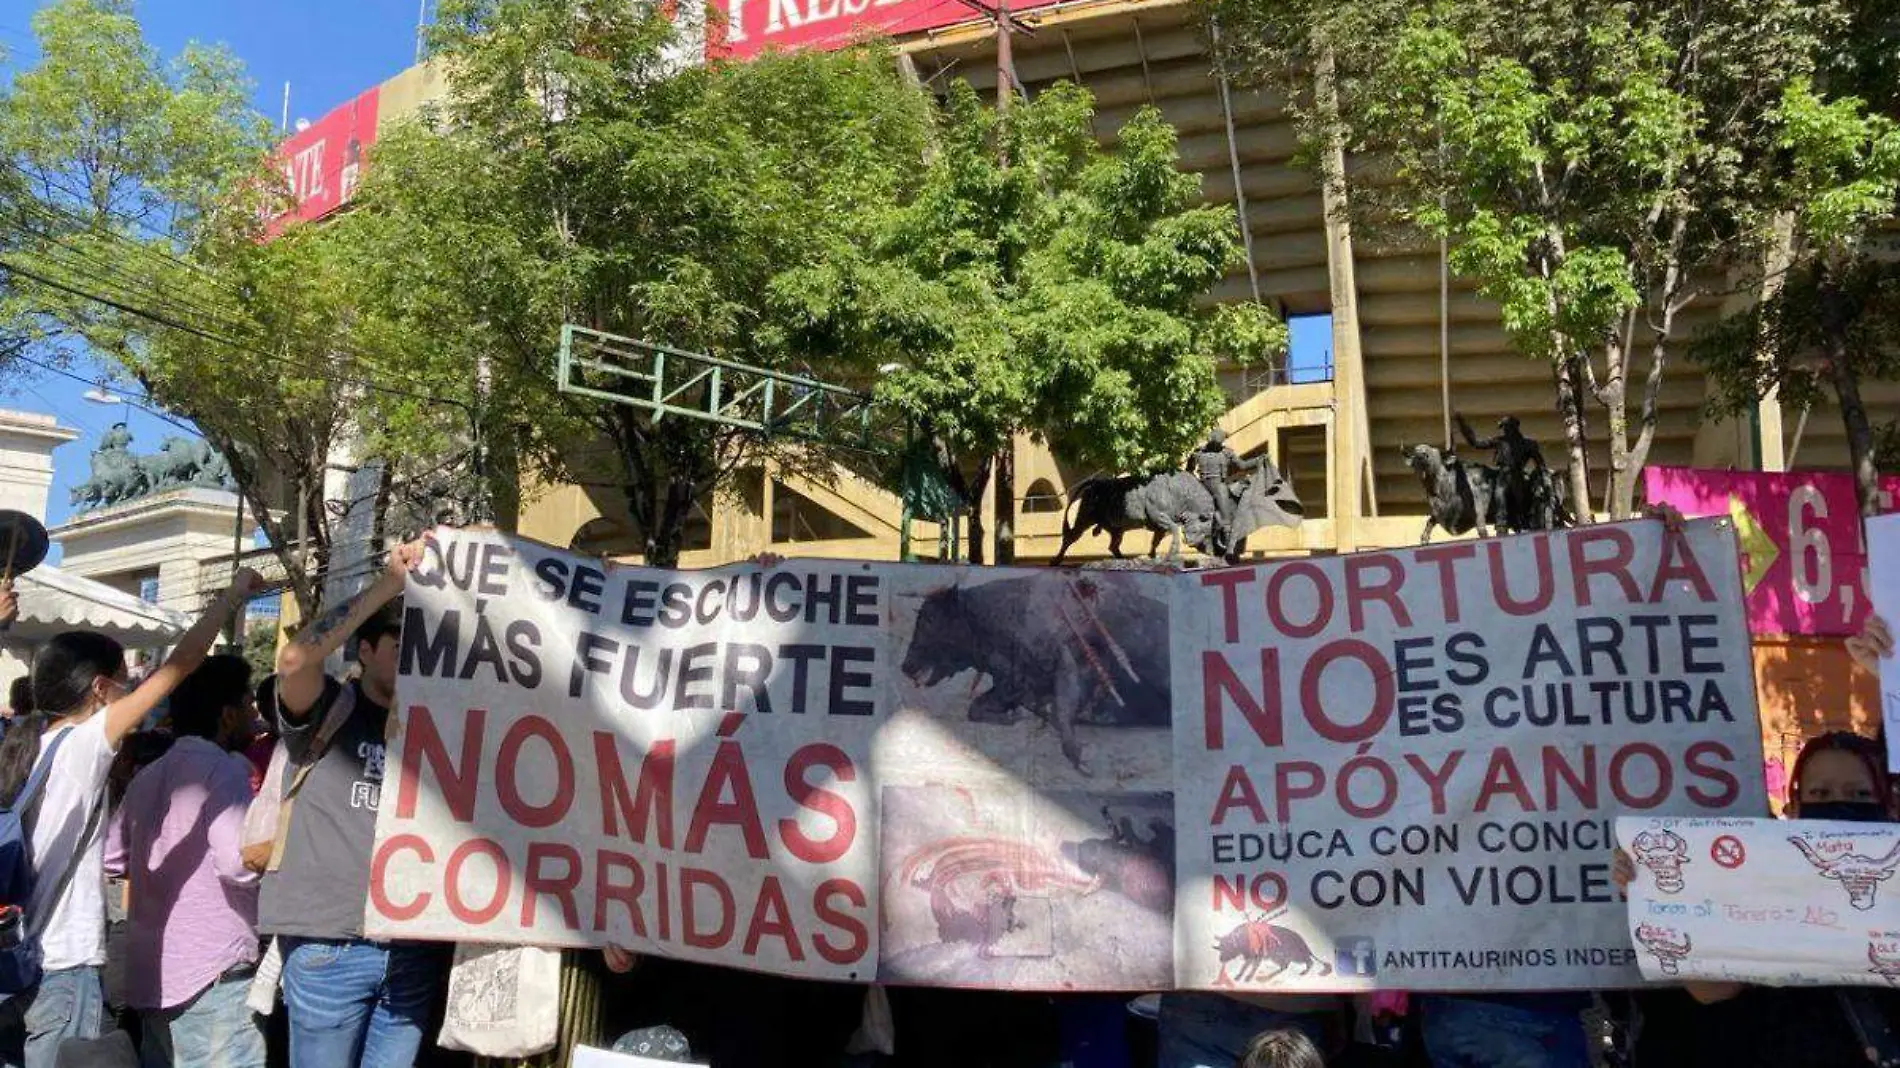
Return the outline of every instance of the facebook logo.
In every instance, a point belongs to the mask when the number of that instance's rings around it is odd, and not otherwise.
[[[1370,977],[1376,975],[1378,970],[1376,945],[1373,939],[1365,937],[1346,937],[1336,940],[1336,972],[1342,976]]]

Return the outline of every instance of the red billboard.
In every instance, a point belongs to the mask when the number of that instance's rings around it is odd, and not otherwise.
[[[715,25],[707,34],[709,55],[738,58],[750,57],[768,48],[839,48],[868,35],[900,36],[985,18],[982,10],[994,8],[993,0],[983,0],[980,6],[957,0],[717,0],[726,17],[723,30]],[[1011,0],[1012,13],[1051,5],[1059,0]]]
[[[359,181],[364,150],[376,139],[380,87],[372,87],[280,144],[275,157],[294,205],[272,221],[269,230],[275,233],[293,221],[312,221],[324,217],[349,201]]]

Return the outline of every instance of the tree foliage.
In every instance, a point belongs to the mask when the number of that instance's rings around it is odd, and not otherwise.
[[[773,56],[749,63],[670,71],[671,25],[645,6],[601,0],[447,0],[431,41],[451,73],[451,98],[437,113],[379,141],[353,213],[334,229],[359,273],[363,312],[423,379],[444,382],[485,362],[490,384],[471,398],[494,434],[519,445],[523,462],[543,477],[621,489],[653,563],[673,563],[690,509],[741,470],[768,460],[829,471],[826,451],[766,440],[740,430],[674,419],[656,423],[630,408],[563,396],[554,390],[554,360],[564,322],[754,365],[848,379],[870,373],[855,352],[835,352],[832,364],[811,367],[795,308],[772,298],[789,272],[828,261],[867,239],[866,224],[913,187],[928,131],[926,103],[879,51]],[[424,437],[445,428],[411,422]]]
[[[1116,152],[1101,151],[1093,134],[1093,98],[1083,89],[1062,83],[1003,115],[983,107],[967,84],[955,83],[941,109],[933,155],[917,196],[890,212],[861,258],[831,260],[790,276],[773,297],[802,312],[810,324],[800,339],[817,351],[873,351],[888,368],[877,393],[943,443],[973,500],[1018,433],[1039,437],[1063,458],[1106,473],[1174,467],[1227,406],[1215,374],[1220,366],[1252,363],[1285,350],[1285,328],[1269,310],[1253,303],[1205,308],[1201,300],[1242,257],[1233,211],[1202,205],[1199,178],[1178,169],[1175,133],[1154,108],[1142,109],[1118,132]],[[981,560],[982,531],[972,525],[972,557]]]
[[[144,41],[129,0],[57,0],[32,18],[41,55],[11,80],[0,108],[0,253],[8,283],[0,298],[0,326],[49,360],[86,352],[195,425],[230,462],[239,490],[266,531],[291,580],[290,591],[304,612],[315,612],[327,553],[327,526],[320,491],[330,446],[349,423],[354,371],[339,350],[350,330],[335,261],[306,233],[261,244],[261,219],[280,203],[278,183],[267,167],[270,127],[248,106],[249,88],[236,61],[222,50],[190,45],[168,64]]]
[[[1791,0],[1710,3],[1679,0],[1588,0],[1580,5],[1449,0],[1423,5],[1387,0],[1341,5],[1295,0],[1223,0],[1215,6],[1233,68],[1276,78],[1299,97],[1316,69],[1336,72],[1338,109],[1300,106],[1310,136],[1388,161],[1391,185],[1354,189],[1354,194],[1406,222],[1451,239],[1453,268],[1499,304],[1503,323],[1522,352],[1554,363],[1570,452],[1573,495],[1587,506],[1585,396],[1603,408],[1612,465],[1611,514],[1627,515],[1654,435],[1663,368],[1682,341],[1677,317],[1692,300],[1711,295],[1708,281],[1751,250],[1749,222],[1776,196],[1763,163],[1775,153],[1772,131],[1784,88],[1812,71],[1817,38],[1835,15],[1830,4]]]
[[[1814,80],[1792,79],[1773,118],[1775,199],[1751,224],[1765,249],[1751,277],[1762,297],[1700,337],[1693,353],[1716,387],[1709,407],[1720,415],[1746,412],[1769,396],[1805,411],[1831,397],[1841,412],[1862,515],[1878,511],[1878,468],[1882,443],[1860,397],[1863,381],[1900,377],[1900,348],[1893,339],[1900,326],[1900,266],[1873,248],[1879,229],[1893,219],[1900,190],[1900,125],[1859,95],[1831,94]],[[1839,35],[1824,39],[1820,54],[1832,62],[1829,84],[1864,89],[1892,110],[1900,90],[1890,57],[1874,56],[1861,40],[1872,12],[1860,9]]]

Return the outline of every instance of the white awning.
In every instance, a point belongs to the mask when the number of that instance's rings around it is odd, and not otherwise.
[[[191,621],[181,613],[155,605],[96,581],[65,573],[50,565],[43,565],[16,579],[20,615],[3,637],[12,644],[36,644],[64,631],[84,629],[106,634],[129,648],[161,648],[174,643]]]

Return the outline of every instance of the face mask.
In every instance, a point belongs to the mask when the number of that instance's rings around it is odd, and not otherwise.
[[[1886,819],[1886,815],[1879,803],[1835,801],[1801,804],[1798,819],[1829,820],[1856,822],[1881,822]]]

